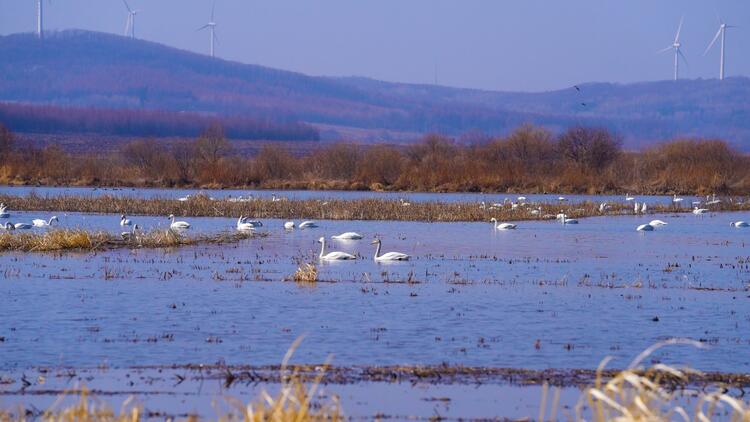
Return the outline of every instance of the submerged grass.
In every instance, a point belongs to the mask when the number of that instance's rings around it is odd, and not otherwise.
[[[640,364],[661,347],[677,344],[688,344],[703,348],[701,343],[689,340],[674,339],[656,344],[640,354],[626,370],[612,372],[604,369],[610,359],[605,359],[597,369],[594,384],[582,391],[572,415],[563,407],[564,414],[560,414],[560,389],[554,389],[550,401],[548,384],[543,385],[538,417],[539,422],[563,419],[579,422],[666,422],[676,420],[688,422],[709,422],[715,420],[729,420],[733,422],[750,422],[750,403],[728,395],[723,385],[716,385],[713,392],[709,386],[697,391],[686,390],[692,375],[701,374],[697,371],[658,364],[645,368]],[[222,422],[300,421],[339,421],[344,419],[338,399],[334,396],[325,403],[317,402],[319,388],[329,367],[327,363],[314,369],[314,374],[287,365],[292,353],[299,343],[298,338],[278,368],[279,392],[273,396],[264,391],[250,404],[229,400],[231,409],[215,420]],[[41,414],[41,420],[55,422],[89,421],[94,422],[137,422],[147,419],[141,408],[131,405],[131,400],[126,401],[119,414],[91,400],[85,390],[73,393],[81,395],[78,403],[57,411],[55,406]],[[0,422],[26,422],[28,415],[22,408],[16,413],[0,410]],[[229,386],[238,378],[227,369],[225,386]],[[694,405],[687,407],[687,398],[695,399]],[[190,416],[187,420],[198,420],[198,416]],[[380,414],[387,418],[387,408]]]
[[[43,252],[69,250],[94,250],[120,248],[160,248],[186,246],[204,243],[229,243],[256,236],[263,236],[263,234],[255,233],[239,233],[192,237],[184,236],[171,230],[159,230],[142,234],[126,239],[104,232],[91,232],[83,230],[53,229],[40,233],[17,233],[12,231],[0,233],[0,251]]]
[[[383,220],[445,222],[462,221],[489,221],[493,217],[501,221],[511,221],[549,219],[561,212],[572,218],[578,218],[603,215],[633,214],[633,203],[611,203],[602,211],[599,203],[589,202],[571,204],[567,202],[529,203],[522,205],[467,202],[459,203],[449,202],[417,202],[411,203],[387,199],[360,199],[352,200],[330,199],[285,200],[257,199],[244,202],[235,202],[228,200],[213,200],[204,195],[197,195],[186,201],[158,198],[148,199],[114,196],[89,197],[85,196],[51,196],[45,197],[32,194],[24,197],[0,195],[0,202],[8,204],[10,210],[103,213],[110,213],[134,215],[168,215],[226,217],[250,216],[258,218],[352,220]],[[711,206],[711,211],[727,211],[750,210],[750,202],[726,200]],[[648,212],[690,212],[689,208],[666,205],[652,205]]]

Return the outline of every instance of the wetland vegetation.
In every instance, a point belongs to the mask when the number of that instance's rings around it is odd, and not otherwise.
[[[278,145],[267,144],[251,157],[236,153],[220,125],[214,123],[195,140],[164,143],[154,140],[134,140],[115,152],[79,154],[69,153],[52,144],[40,149],[16,140],[9,130],[0,125],[0,184],[168,187],[225,187],[287,189],[461,192],[538,192],[579,193],[704,194],[743,195],[750,192],[750,157],[737,151],[721,140],[679,139],[637,151],[624,151],[619,136],[601,128],[573,127],[557,136],[540,127],[522,126],[508,136],[495,138],[473,133],[456,139],[432,134],[411,145],[366,145],[351,143],[324,144],[297,155]]]

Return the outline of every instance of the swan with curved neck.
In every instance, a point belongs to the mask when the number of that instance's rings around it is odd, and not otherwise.
[[[168,218],[171,219],[170,229],[186,229],[190,228],[190,224],[184,221],[175,221],[175,216],[171,213]]]
[[[237,230],[242,231],[254,230],[255,228],[263,226],[261,222],[257,220],[249,220],[245,217],[241,215],[238,220],[236,226]]]
[[[406,254],[398,252],[389,252],[381,255],[381,248],[382,244],[381,240],[377,239],[370,243],[378,245],[377,246],[374,258],[375,261],[405,261],[410,259],[410,256]]]
[[[497,230],[509,230],[516,229],[517,225],[516,224],[508,223],[498,223],[498,221],[496,218],[492,218],[490,221],[494,223],[494,228]]]
[[[337,251],[333,252],[325,253],[325,237],[322,237],[318,240],[321,244],[321,250],[319,256],[320,260],[353,260],[357,258],[355,256],[344,252]]]
[[[128,226],[132,225],[132,221],[128,219],[127,219],[126,215],[122,214],[121,217],[120,225],[123,226]]]
[[[53,216],[47,221],[40,219],[36,219],[32,221],[33,226],[38,227],[47,227],[52,226],[53,221],[54,222],[59,222],[59,221],[57,216]]]

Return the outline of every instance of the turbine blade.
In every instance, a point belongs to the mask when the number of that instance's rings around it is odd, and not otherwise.
[[[207,24],[203,26],[198,28],[196,31],[200,31],[209,27],[209,25]]]
[[[708,52],[711,49],[718,39],[720,35],[722,30],[721,27],[720,27],[715,36],[706,49],[703,54],[705,56]]]
[[[219,44],[219,40],[217,35],[216,32],[215,28],[214,27],[213,32],[214,42],[217,44]]]
[[[132,13],[132,11],[129,5],[126,0],[123,0],[123,2],[126,7],[128,11]]]
[[[677,32],[675,38],[674,42],[677,43],[679,42],[679,39],[681,31],[683,24],[684,19],[684,15],[683,15],[680,20],[680,21]]]
[[[211,14],[211,22],[214,22],[214,15],[216,3],[216,1],[214,0],[212,7]]]
[[[677,49],[677,51],[678,55],[682,58],[687,68],[689,66],[688,62],[685,56],[682,52],[681,49]]]
[[[126,20],[125,30],[124,31],[124,35],[127,36],[129,32],[131,23],[132,15],[129,14]]]
[[[670,50],[674,47],[671,46],[669,46],[665,48],[656,52],[656,54],[661,54]]]

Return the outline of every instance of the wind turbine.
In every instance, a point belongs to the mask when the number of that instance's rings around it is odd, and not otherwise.
[[[126,23],[125,32],[124,31],[125,36],[130,36],[131,38],[135,38],[135,17],[141,10],[132,10],[126,0],[123,0],[124,5],[125,5],[128,12],[128,15]]]
[[[212,7],[210,19],[208,23],[197,29],[200,31],[208,28],[210,32],[210,55],[213,59],[215,56],[215,43],[216,39],[215,30],[217,25],[214,19],[215,5],[215,1]]]
[[[43,0],[36,0],[37,23],[37,29],[36,31],[38,38],[42,39],[43,37]]]
[[[727,28],[736,28],[736,26],[727,25],[727,24],[723,22],[719,16],[719,21],[720,25],[718,30],[715,36],[704,52],[704,56],[706,55],[716,42],[721,35],[720,61],[720,72],[719,79],[722,80],[724,79],[725,69],[725,36]]]
[[[680,57],[684,60],[687,65],[687,61],[681,50],[681,44],[679,40],[680,34],[683,23],[684,15],[680,21],[676,35],[673,44],[657,52],[657,54],[663,53],[673,49],[674,53],[674,81],[678,80],[679,74],[679,61]]]

